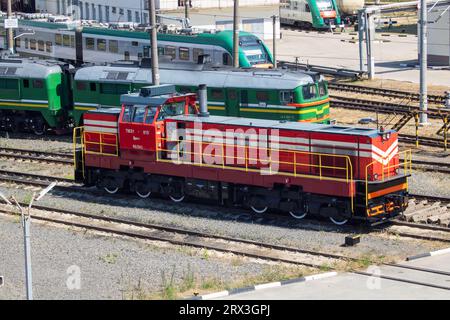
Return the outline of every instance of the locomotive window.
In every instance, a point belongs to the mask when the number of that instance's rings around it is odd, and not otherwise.
[[[60,34],[55,34],[55,44],[61,46],[62,44],[62,35]]]
[[[100,51],[106,51],[106,40],[104,39],[97,39],[97,50]]]
[[[153,107],[149,107],[147,111],[147,114],[145,119],[145,123],[147,124],[151,124],[153,123],[156,112],[157,109]]]
[[[259,102],[267,102],[269,99],[269,93],[265,91],[257,91],[256,94],[256,98],[258,101]]]
[[[213,99],[218,100],[223,100],[224,98],[224,94],[222,90],[220,89],[212,89],[211,91],[211,95]]]
[[[193,50],[193,61],[197,63],[198,62],[198,58],[199,56],[204,54],[204,50],[203,49],[195,48]]]
[[[138,123],[143,123],[144,121],[144,119],[146,108],[147,107],[141,106],[135,108],[135,112],[133,118],[133,122]]]
[[[0,89],[15,90],[19,89],[18,88],[18,80],[14,79],[0,79]]]
[[[22,47],[21,46],[21,39],[20,38],[16,38],[15,41],[15,46],[18,48]]]
[[[176,59],[176,48],[172,46],[166,46],[164,49],[164,54],[169,56],[173,59]]]
[[[95,45],[95,41],[94,38],[86,38],[86,49],[89,50],[94,50]]]
[[[44,86],[44,84],[42,80],[33,80],[33,88],[43,88]]]
[[[76,88],[78,91],[82,91],[86,90],[86,83],[84,82],[76,82]]]
[[[325,82],[323,81],[318,83],[320,84],[318,85],[319,89],[319,96],[323,96],[327,95],[327,87]]]
[[[138,46],[138,42],[136,41],[132,41],[132,46],[133,46],[137,47]]]
[[[246,90],[242,90],[241,93],[241,102],[245,104],[248,104],[248,91]]]
[[[91,82],[90,85],[90,91],[96,91],[96,83]]]
[[[51,53],[52,51],[52,42],[48,41],[46,43],[46,52]]]
[[[38,42],[38,50],[41,51],[45,51],[45,45],[44,41],[40,40]]]
[[[131,122],[131,116],[134,110],[133,106],[126,106],[124,112],[122,120],[122,122]]]
[[[182,60],[188,60],[190,59],[190,55],[189,48],[181,47],[179,49],[179,59]]]
[[[165,104],[161,107],[158,118],[158,121],[164,119],[169,116],[173,116],[182,115],[185,113],[185,102],[183,101],[181,102],[177,102]]]
[[[316,88],[314,84],[309,84],[311,85],[306,85],[302,87],[303,98],[306,100],[311,99],[316,97]]]
[[[29,80],[28,79],[24,79],[23,82],[24,89],[25,88],[29,88]]]
[[[232,100],[236,100],[237,98],[237,91],[235,90],[228,90],[228,99]]]
[[[100,85],[100,92],[103,94],[116,94],[116,89],[114,84],[102,83]]]
[[[109,40],[109,52],[114,53],[118,53],[119,49],[118,51],[118,41],[116,40]]]
[[[230,54],[228,53],[223,53],[223,65],[232,65],[232,58]]]
[[[287,104],[288,103],[293,103],[294,101],[294,93],[291,91],[281,91],[280,94],[280,99],[281,103]]]

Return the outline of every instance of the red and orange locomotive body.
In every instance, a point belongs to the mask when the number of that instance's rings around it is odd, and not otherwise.
[[[91,111],[85,114],[81,137],[81,146],[76,153],[76,178],[88,185],[96,185],[110,193],[114,193],[123,188],[136,192],[140,197],[147,197],[153,192],[168,195],[173,201],[180,202],[187,196],[217,200],[220,204],[245,206],[260,214],[272,208],[288,213],[297,218],[313,215],[328,217],[336,224],[342,224],[351,218],[362,219],[371,222],[379,222],[400,214],[407,206],[407,178],[410,165],[408,153],[401,164],[397,141],[397,133],[390,131],[381,132],[376,129],[215,116],[208,116],[203,110],[199,113],[195,106],[196,96],[192,94],[182,95],[175,93],[173,86],[145,87],[140,92],[123,96],[123,109],[114,109]]]

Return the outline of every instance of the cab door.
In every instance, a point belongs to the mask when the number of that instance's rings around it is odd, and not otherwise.
[[[240,96],[240,92],[236,89],[228,89],[227,91],[226,104],[226,115],[229,116],[239,117],[240,115],[240,105],[241,101]]]
[[[154,117],[154,113],[152,109],[146,106],[124,106],[122,113],[120,124],[120,138],[121,148],[131,150],[154,151],[155,139],[155,131],[153,123]]]

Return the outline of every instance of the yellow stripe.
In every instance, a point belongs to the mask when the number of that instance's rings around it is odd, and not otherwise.
[[[0,106],[9,106],[26,107],[43,108],[49,108],[48,105],[40,104],[29,104],[25,103],[7,102],[0,102]]]
[[[95,107],[85,107],[75,106],[75,110],[93,110],[97,108]]]
[[[241,111],[248,112],[255,112],[274,113],[294,114],[302,114],[311,113],[315,111],[307,110],[286,110],[270,109],[266,109],[248,108],[241,108]],[[323,114],[324,111],[330,107],[325,107],[320,111],[316,110],[316,114]]]
[[[224,111],[225,109],[225,107],[217,106],[208,106],[209,109],[214,110],[220,110]]]

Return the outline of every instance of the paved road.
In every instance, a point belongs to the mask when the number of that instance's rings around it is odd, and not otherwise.
[[[372,300],[381,299],[450,299],[450,254],[444,254],[401,263],[401,265],[416,268],[422,268],[422,271],[395,266],[370,267],[367,272],[373,274],[378,274],[382,277],[388,277],[397,278],[397,280],[375,277],[352,273],[345,273],[332,277],[316,280],[285,285],[277,287],[258,290],[226,297],[221,299],[248,300],[284,299],[289,300],[328,299],[340,299],[351,300],[368,299]],[[423,283],[419,284],[409,283],[399,279]],[[442,273],[430,272],[434,270]]]

